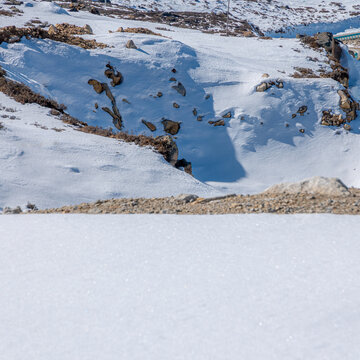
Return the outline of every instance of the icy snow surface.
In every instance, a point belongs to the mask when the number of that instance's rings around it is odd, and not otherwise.
[[[359,279],[360,261],[359,223],[358,217],[322,215],[276,216],[272,215],[180,216],[69,216],[63,215],[37,216],[0,216],[0,351],[2,359],[13,360],[118,360],[175,360],[179,359],[216,360],[260,359],[275,360],[303,359],[322,360],[357,360],[360,355]]]

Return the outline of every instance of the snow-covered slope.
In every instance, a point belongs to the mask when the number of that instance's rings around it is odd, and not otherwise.
[[[271,1],[257,0],[230,0],[230,12],[231,16],[238,19],[245,20],[257,26],[263,31],[277,30],[291,26],[320,22],[330,23],[340,21],[352,17],[360,16],[360,5],[352,0],[344,0],[340,2],[329,0],[275,0]],[[191,2],[184,0],[158,1],[150,0],[113,0],[112,3],[142,10],[177,11],[212,12],[223,13],[227,12],[228,4],[228,0],[200,0]]]
[[[69,22],[81,26],[89,23],[95,34],[86,36],[107,44],[108,48],[89,51],[49,40],[23,39],[21,43],[9,44],[3,43],[0,47],[0,64],[13,79],[23,82],[36,91],[67,105],[70,114],[95,126],[108,127],[112,125],[110,116],[101,110],[101,106],[109,106],[110,101],[104,94],[98,95],[86,82],[91,78],[106,82],[104,74],[105,65],[109,62],[124,74],[124,83],[112,89],[124,121],[124,129],[128,132],[163,135],[162,118],[181,122],[181,128],[176,137],[181,156],[192,162],[195,177],[214,186],[220,191],[241,193],[260,191],[277,182],[294,181],[317,175],[339,177],[349,186],[360,186],[359,145],[359,119],[351,123],[352,131],[320,126],[321,111],[330,109],[340,114],[338,90],[342,87],[332,79],[296,79],[291,76],[297,67],[312,69],[316,73],[329,70],[326,55],[303,47],[297,39],[276,39],[270,40],[224,37],[202,33],[198,31],[168,27],[171,31],[159,30],[160,24],[117,19],[94,15],[87,12],[68,13],[51,3],[32,2],[32,7],[23,6],[24,15],[15,19],[19,26],[33,17],[51,23]],[[343,63],[350,68],[350,91],[356,100],[360,100],[359,63],[344,54]],[[255,92],[255,86],[264,80],[263,73],[269,74],[268,80],[281,79],[284,83],[284,89],[273,88],[263,93]],[[120,26],[124,28],[141,26],[162,33],[164,37],[150,35],[113,32]],[[111,193],[126,196],[143,196],[159,192],[148,192],[139,186]],[[172,88],[171,76],[185,85],[187,93],[184,98]],[[207,121],[215,121],[231,111],[231,119],[225,119],[225,126],[213,127]],[[153,134],[141,123],[142,118],[156,124],[157,130]],[[304,116],[291,117],[304,104],[308,109]],[[179,192],[202,192],[197,186],[180,188]],[[128,49],[124,46],[132,38],[139,49]],[[14,23],[14,18],[1,18],[5,26]],[[203,120],[199,122],[193,114],[194,107]],[[159,91],[163,97],[154,97]],[[96,110],[94,104],[99,103],[100,108]],[[17,159],[13,164],[21,166]],[[175,102],[181,107],[173,108]],[[170,72],[173,67],[177,73]]]
[[[181,360],[185,359],[212,360],[262,359],[275,360],[303,359],[322,360],[357,360],[360,353],[359,334],[360,330],[359,305],[360,244],[356,236],[360,231],[358,217],[321,215],[299,216],[244,215],[240,216],[77,216],[51,215],[0,216],[0,266],[1,282],[0,305],[0,353],[5,360],[28,360],[138,360]]]
[[[36,105],[28,105],[22,106],[0,93],[0,121],[4,127],[0,132],[0,209],[5,206],[24,206],[29,202],[41,208],[59,206],[65,204],[73,204],[107,198],[141,196],[147,197],[166,196],[182,193],[202,193],[206,196],[217,193],[214,189],[201,183],[187,174],[172,167],[158,154],[149,149],[111,139],[76,131],[70,126],[48,115],[48,111]]]

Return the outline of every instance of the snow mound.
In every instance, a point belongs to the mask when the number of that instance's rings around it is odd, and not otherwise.
[[[67,11],[62,8],[58,5],[54,3],[48,2],[42,2],[38,3],[33,3],[34,6],[35,4],[35,11],[45,12],[46,13],[55,14],[68,15]],[[32,3],[27,3],[30,4]]]
[[[269,193],[280,194],[280,193],[295,194],[299,193],[316,194],[335,196],[351,195],[347,188],[340,179],[336,178],[329,178],[317,176],[300,182],[289,183],[285,183],[279,184],[272,186],[265,191],[265,193]]]

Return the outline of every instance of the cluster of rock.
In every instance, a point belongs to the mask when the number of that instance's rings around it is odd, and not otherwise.
[[[321,124],[327,126],[336,126],[338,127],[342,125],[347,130],[351,129],[349,123],[357,118],[357,110],[359,110],[359,104],[352,98],[347,90],[339,90],[338,92],[340,99],[339,105],[341,109],[345,112],[345,117],[341,114],[335,114],[330,110],[323,110],[322,115]]]
[[[275,86],[280,89],[284,88],[284,83],[282,80],[278,79],[275,81],[265,81],[256,86],[256,92],[263,92],[269,89],[274,86]]]
[[[77,205],[39,211],[36,213],[77,213],[100,214],[141,214],[145,213],[158,214],[225,214],[248,213],[275,213],[279,214],[312,213],[360,214],[360,189],[348,189],[340,180],[317,177],[297,183],[277,185],[260,194],[254,195],[230,195],[207,198],[202,198],[192,194],[185,194],[177,196],[164,198],[149,198],[114,199],[89,203],[84,203]]]
[[[315,50],[319,50],[323,49],[325,50],[330,61],[330,65],[333,71],[329,72],[324,72],[320,74],[320,77],[325,78],[331,78],[337,81],[341,84],[347,89],[349,85],[349,75],[348,70],[341,65],[340,62],[342,51],[339,41],[334,38],[332,33],[326,32],[321,32],[323,33],[318,33],[313,36],[296,35],[304,45],[309,46]]]
[[[77,26],[72,24],[64,23],[60,23],[62,24],[50,25],[48,32],[51,35],[55,34],[72,35],[92,35],[93,33],[92,28],[87,24],[82,27]]]
[[[93,79],[89,79],[88,84],[93,86],[94,90],[99,94],[105,92],[106,96],[110,99],[112,106],[112,111],[107,107],[102,107],[102,110],[109,114],[112,117],[114,126],[119,130],[121,130],[123,126],[123,122],[122,117],[117,106],[115,97],[113,95],[108,85],[104,82],[102,83],[97,80]],[[111,85],[114,87],[121,84],[123,80],[123,75],[108,63],[104,72],[104,75],[109,79],[111,79]],[[94,106],[97,107],[97,105]]]

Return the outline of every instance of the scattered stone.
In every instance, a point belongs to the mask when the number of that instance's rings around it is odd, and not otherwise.
[[[266,189],[264,193],[279,194],[283,193],[292,194],[304,194],[304,193],[317,195],[316,194],[335,196],[341,196],[350,194],[348,188],[342,183],[340,179],[336,178],[329,178],[323,177],[317,176],[319,177],[313,177],[300,182],[278,184]]]
[[[110,63],[106,64],[106,68],[107,68],[104,72],[105,76],[110,79],[112,79],[111,84],[114,87],[121,84],[123,82],[123,78],[122,74],[118,71],[112,66],[111,66]]]
[[[182,159],[180,160],[179,160],[175,163],[175,167],[179,169],[182,168],[183,168],[185,172],[191,175],[192,175],[192,163],[187,161],[188,160]]]
[[[267,82],[262,82],[260,85],[256,86],[256,92],[263,92],[267,90],[271,87]]]
[[[350,131],[351,130],[351,126],[348,124],[344,124],[343,127],[345,130]]]
[[[218,120],[216,121],[208,121],[208,123],[215,126],[215,127],[218,126],[225,126],[225,124],[224,120]]]
[[[280,89],[284,88],[284,84],[283,81],[279,80],[276,80],[275,86]]]
[[[201,115],[197,116],[197,121],[202,121],[204,116],[205,115]]]
[[[108,107],[102,107],[102,110],[108,113],[113,119],[113,123],[115,127],[119,130],[123,129],[122,128],[122,119],[120,115],[115,113],[116,112],[111,111]]]
[[[292,119],[296,118],[297,115],[296,114],[292,114]]]
[[[168,80],[171,82],[176,82],[177,81],[176,78],[172,77]]]
[[[193,115],[196,116],[197,116],[197,110],[195,107],[192,111]]]
[[[265,73],[262,75],[262,78],[268,78],[271,76],[269,74]]]
[[[209,94],[208,93],[205,97],[206,100],[210,99],[211,95]]]
[[[303,105],[305,106],[301,106],[298,110],[297,113],[299,113],[302,117],[307,110],[308,110],[307,106]]]
[[[104,90],[104,86],[103,86],[104,84],[94,79],[90,79],[89,81],[88,79],[88,84],[93,86],[94,90],[99,94],[101,94]]]
[[[123,98],[122,101],[128,104],[132,104],[125,98]]]
[[[305,129],[302,128],[300,129],[299,130],[300,133],[305,133]]]
[[[171,71],[174,73],[178,72],[177,71],[174,67]]]
[[[100,13],[98,9],[94,7],[92,7],[91,6],[90,11],[91,14],[100,15]]]
[[[124,32],[124,31],[123,27],[119,27],[116,31],[117,32]]]
[[[137,49],[137,47],[133,41],[134,40],[129,40],[126,44],[126,48],[131,49]]]
[[[323,113],[321,121],[321,125],[328,126],[338,126],[342,125],[345,121],[342,116],[341,114],[334,114],[333,115],[332,110],[325,110],[321,113]]]
[[[37,211],[38,209],[36,205],[29,202],[28,202],[26,206],[27,210],[32,211]]]
[[[175,108],[179,108],[181,106],[175,102],[173,104],[174,109]]]
[[[140,121],[146,126],[147,126],[148,129],[153,132],[156,131],[157,128],[156,127],[153,123],[146,121],[143,119]]]
[[[170,120],[165,119],[161,121],[164,127],[164,131],[172,135],[176,135],[179,131],[181,126],[181,123],[179,122],[177,122]]]
[[[232,114],[230,110],[229,112],[228,112],[221,117],[225,118],[231,118]]]
[[[5,215],[9,215],[20,214],[22,213],[22,210],[20,206],[18,206],[15,208],[5,207],[3,211],[4,216]]]
[[[156,96],[159,98],[161,98],[163,95],[163,93],[159,91]]]
[[[174,89],[180,94],[183,96],[186,96],[186,90],[184,86],[183,86],[181,82],[178,82],[178,84],[171,87]]]

